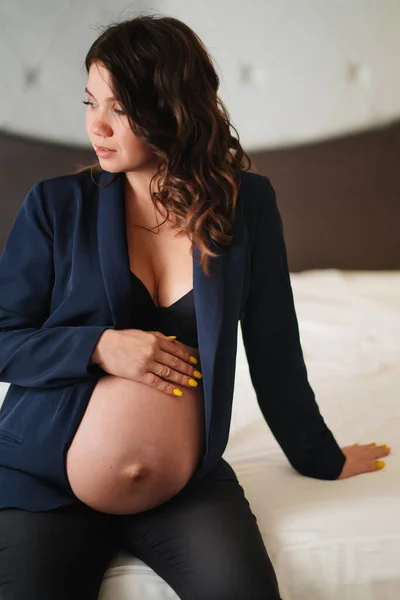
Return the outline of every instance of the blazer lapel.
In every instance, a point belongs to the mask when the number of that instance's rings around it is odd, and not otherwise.
[[[246,263],[248,259],[245,227],[241,214],[241,204],[238,197],[238,210],[239,216],[233,228],[234,239],[228,248],[212,247],[218,255],[210,259],[210,276],[205,275],[199,261],[200,252],[195,248],[193,260],[193,277],[194,297],[196,313],[199,349],[203,379],[206,431],[206,447],[208,452],[211,426],[212,412],[214,401],[223,402],[223,398],[214,400],[214,391],[218,386],[218,351],[221,345],[225,343],[231,344],[231,340],[236,339],[236,335],[241,311],[243,284],[245,277]],[[226,338],[224,332],[234,333]],[[232,352],[234,348],[227,348],[226,352]],[[236,351],[232,354],[236,356]]]
[[[193,281],[194,299],[197,325],[198,345],[201,363],[201,368],[203,377],[202,381],[204,392],[204,399],[206,430],[206,445],[208,449],[208,439],[210,428],[212,406],[215,359],[220,336],[225,301],[224,286],[224,271],[225,255],[220,255],[210,260],[210,276],[205,275],[199,261],[200,252],[194,248],[193,257]]]
[[[112,315],[113,325],[116,329],[125,329],[130,327],[132,315],[132,305],[129,256],[126,227],[126,222],[124,188],[124,178],[120,175],[110,186],[106,185],[112,180],[113,174],[107,172],[103,172],[96,177],[100,186],[98,190],[99,197],[98,212],[98,253],[105,287]]]

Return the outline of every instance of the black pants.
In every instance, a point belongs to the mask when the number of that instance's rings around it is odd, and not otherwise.
[[[242,487],[236,481],[203,482],[191,489],[184,490],[167,502],[149,511],[128,515],[107,515],[84,506],[65,507],[45,512],[33,512],[16,509],[0,510],[0,599],[5,600],[96,600],[104,573],[113,554],[120,548],[140,558],[165,580],[182,600],[280,600],[276,576]]]

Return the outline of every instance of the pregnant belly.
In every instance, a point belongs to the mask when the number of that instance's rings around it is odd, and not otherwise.
[[[114,514],[130,514],[147,510],[164,502],[176,495],[187,484],[203,455],[205,435],[204,418],[203,385],[191,389],[183,388],[183,397],[171,396],[139,382],[107,375],[99,380],[93,392],[84,415],[66,456],[66,469],[70,485],[75,495],[84,503],[99,511]]]

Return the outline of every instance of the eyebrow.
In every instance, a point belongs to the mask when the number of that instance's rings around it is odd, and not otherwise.
[[[87,87],[85,87],[85,91],[86,93],[94,98],[96,97],[91,93]],[[115,96],[111,96],[104,99],[107,101],[116,100],[116,98]]]

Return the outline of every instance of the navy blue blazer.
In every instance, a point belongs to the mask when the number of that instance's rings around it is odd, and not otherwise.
[[[62,176],[39,182],[32,187],[18,212],[8,236],[0,261],[0,380],[11,384],[0,412],[0,508],[15,507],[37,511],[80,502],[73,494],[66,475],[65,456],[98,379],[106,373],[99,366],[90,364],[90,358],[100,336],[106,328],[131,329],[132,311],[129,258],[126,232],[123,175],[107,187],[113,176],[104,172],[96,176],[103,187],[96,186],[88,173]],[[193,285],[205,403],[206,451],[188,486],[205,479],[236,479],[235,473],[222,456],[228,440],[234,385],[238,326],[240,322],[251,378],[263,416],[293,468],[303,475],[323,479],[336,479],[343,468],[345,457],[321,415],[308,379],[302,352],[288,269],[282,224],[270,180],[262,175],[242,172],[233,242],[225,249],[211,245],[218,254],[210,263],[212,276],[208,277],[202,272],[197,249],[193,256]]]

